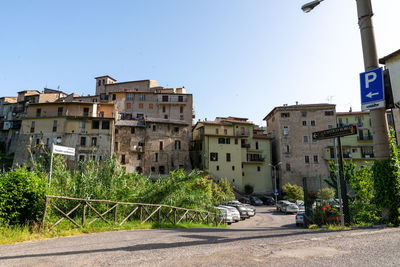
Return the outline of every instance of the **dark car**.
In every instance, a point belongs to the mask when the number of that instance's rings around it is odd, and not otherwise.
[[[260,198],[254,196],[250,196],[250,203],[253,205],[258,206],[263,205],[263,201],[259,199]]]
[[[246,197],[242,197],[238,199],[241,203],[246,204],[251,204],[250,201],[250,199]]]
[[[267,196],[258,196],[258,198],[262,201],[264,205],[275,205],[275,199],[273,197]]]

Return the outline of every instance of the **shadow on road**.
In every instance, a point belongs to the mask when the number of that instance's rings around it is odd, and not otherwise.
[[[195,246],[215,244],[226,244],[239,241],[285,237],[331,232],[333,231],[319,230],[308,230],[285,233],[275,234],[272,232],[276,232],[277,228],[238,229],[209,229],[203,228],[201,229],[162,229],[164,230],[175,231],[183,233],[194,233],[191,235],[182,235],[182,237],[196,239],[192,241],[169,243],[155,243],[141,244],[114,248],[110,248],[87,250],[80,250],[60,252],[33,254],[29,254],[0,257],[0,261],[3,260],[27,258],[76,255],[83,254],[99,253],[119,251],[126,251],[131,252],[149,250],[163,249]],[[218,236],[203,235],[200,233],[221,232],[229,232],[231,231],[259,231],[260,233],[267,232],[271,232],[269,233],[260,235],[235,238],[233,238]]]

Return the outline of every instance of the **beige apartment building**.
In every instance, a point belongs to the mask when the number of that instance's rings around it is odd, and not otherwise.
[[[79,161],[83,161],[91,159],[100,161],[110,156],[113,148],[113,138],[114,120],[117,115],[113,104],[103,103],[79,102],[54,102],[52,103],[31,103],[27,108],[26,118],[22,119],[22,123],[18,139],[18,146],[15,152],[14,165],[21,165],[25,163],[29,163],[31,159],[45,150],[49,151],[53,143],[64,146],[75,148],[76,153],[75,157],[69,156],[65,156],[69,166],[74,166]]]
[[[113,103],[118,111],[118,115],[115,128],[114,153],[123,167],[129,172],[135,171],[153,175],[163,175],[180,168],[190,170],[191,166],[189,154],[189,147],[192,135],[191,131],[193,115],[193,98],[191,94],[187,94],[185,88],[166,88],[159,86],[155,80],[145,80],[125,82],[118,82],[110,76],[96,77],[96,93],[101,103]]]
[[[273,184],[271,176],[271,142],[270,138],[260,130],[257,126],[250,122],[245,118],[228,117],[226,118],[218,117],[213,121],[200,121],[194,126],[193,133],[193,150],[192,155],[194,166],[200,169],[207,169],[213,179],[217,181],[221,179],[225,178],[238,190],[243,191],[246,185],[252,186],[255,192],[269,193],[273,192]]]
[[[309,186],[311,190],[319,187],[321,181],[329,175],[328,163],[324,158],[324,150],[331,144],[331,140],[312,141],[312,132],[324,130],[336,127],[336,122],[335,105],[331,104],[309,104],[305,105],[299,104],[294,105],[285,105],[274,108],[264,119],[267,123],[267,133],[271,135],[272,139],[272,147],[273,163],[277,170],[278,189],[287,183],[296,184],[302,186],[302,181],[303,177],[308,177],[310,182]]]

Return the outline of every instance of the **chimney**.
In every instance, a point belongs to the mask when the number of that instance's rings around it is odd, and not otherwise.
[[[298,101],[296,101],[296,105],[298,105]]]
[[[351,114],[352,110],[352,107],[350,107],[349,111]]]

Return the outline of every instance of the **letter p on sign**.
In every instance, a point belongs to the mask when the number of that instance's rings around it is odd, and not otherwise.
[[[370,72],[366,74],[365,77],[365,88],[369,88],[370,83],[373,83],[377,78],[377,74],[374,72]]]

